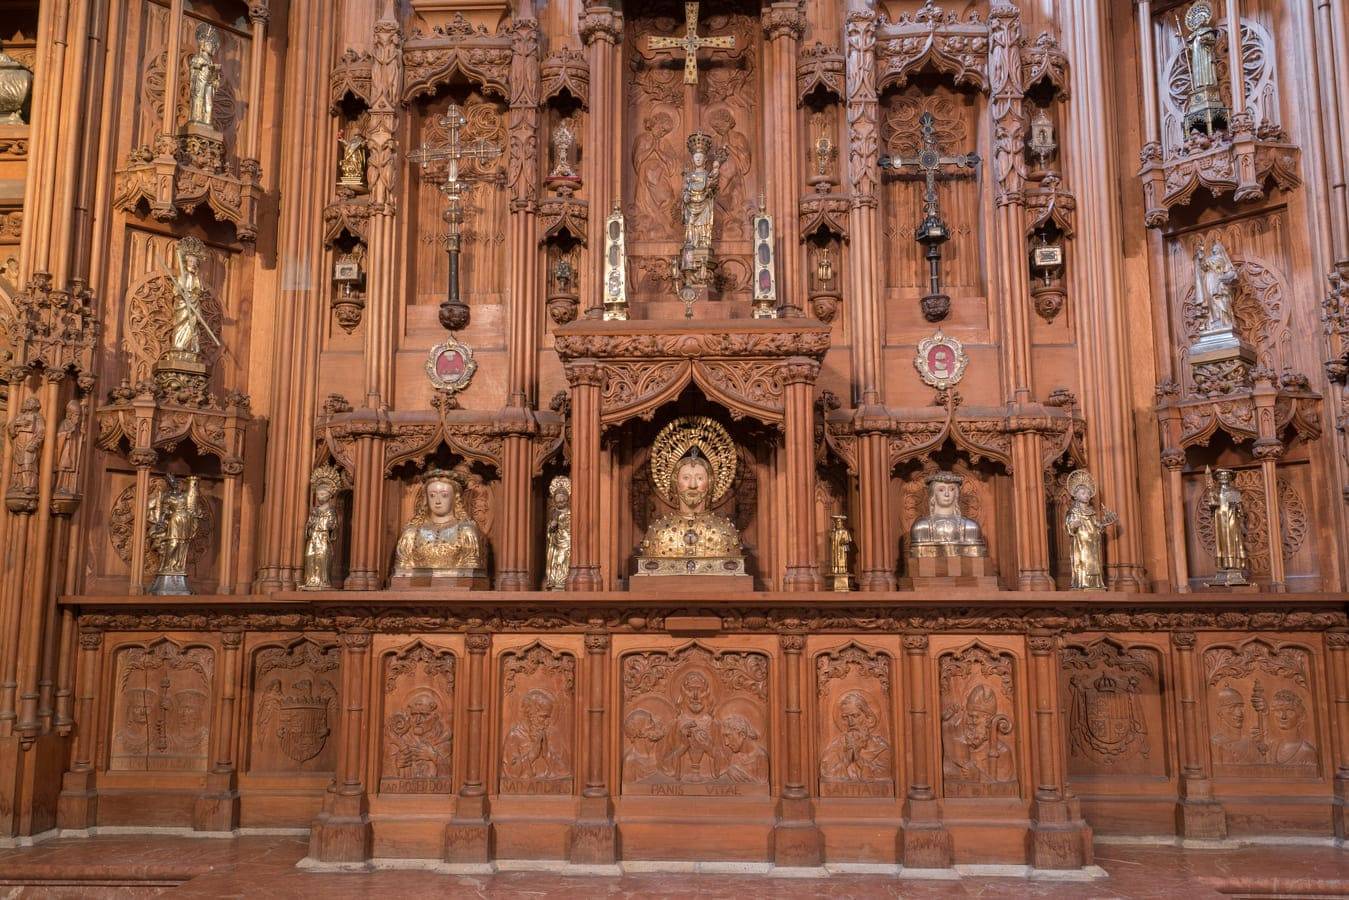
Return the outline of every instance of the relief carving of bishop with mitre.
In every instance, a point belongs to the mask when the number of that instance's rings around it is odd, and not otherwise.
[[[691,416],[673,420],[658,434],[651,451],[650,474],[653,487],[675,510],[651,524],[640,547],[635,578],[647,576],[677,576],[692,575],[745,576],[744,554],[738,530],[731,521],[710,511],[728,492],[736,474],[736,451],[731,437],[719,423],[707,417]]]
[[[467,513],[464,499],[465,479],[459,472],[433,469],[421,476],[413,516],[403,528],[396,546],[391,587],[456,587],[464,589],[484,589],[488,587],[486,560],[486,542],[480,529]]]

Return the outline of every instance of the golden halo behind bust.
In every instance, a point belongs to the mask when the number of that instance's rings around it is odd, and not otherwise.
[[[1089,471],[1085,469],[1076,469],[1068,476],[1066,486],[1070,497],[1077,488],[1084,485],[1090,492],[1090,499],[1095,497],[1097,492],[1097,488],[1093,477]]]
[[[680,462],[695,446],[710,464],[712,472],[712,487],[709,499],[709,506],[715,505],[729,490],[736,473],[737,457],[734,442],[724,427],[715,420],[705,416],[685,416],[674,419],[661,429],[652,444],[650,476],[654,488],[666,501],[676,505],[677,499],[672,492],[672,480]]]

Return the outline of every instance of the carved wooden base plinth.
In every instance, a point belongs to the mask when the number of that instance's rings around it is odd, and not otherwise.
[[[1180,798],[1175,809],[1175,819],[1176,833],[1183,838],[1191,840],[1221,840],[1227,838],[1227,822],[1224,807],[1212,797],[1211,784],[1207,778],[1182,778],[1180,789]]]
[[[492,826],[486,797],[459,797],[454,817],[444,828],[444,858],[447,862],[461,864],[490,864],[493,855]]]
[[[754,591],[754,579],[748,575],[651,575],[635,574],[629,578],[629,591],[636,592],[680,593],[685,592],[722,592],[737,593]]]
[[[778,821],[773,830],[773,860],[777,867],[813,867],[821,865],[824,861],[823,835],[814,822],[811,801],[807,798],[783,798],[779,804]]]
[[[61,787],[61,771],[65,754],[66,739],[54,734],[40,735],[25,747],[21,737],[16,735],[0,737],[0,837],[39,834],[56,826],[57,797]]]
[[[208,772],[204,789],[195,802],[193,814],[193,829],[197,831],[216,832],[231,831],[238,827],[240,799],[236,783],[236,777],[234,771]]]
[[[1061,800],[1037,801],[1033,803],[1031,813],[1032,827],[1028,836],[1027,857],[1029,864],[1035,869],[1079,869],[1093,862],[1092,830],[1082,818],[1076,804]]]
[[[394,590],[434,590],[457,591],[478,591],[490,589],[490,579],[486,574],[471,576],[422,574],[418,573],[407,575],[395,575],[390,578],[389,589]]]
[[[899,862],[907,868],[950,868],[954,863],[954,846],[952,836],[941,820],[939,804],[935,799],[908,799],[904,807],[904,821],[897,840],[897,854]]]
[[[570,832],[568,842],[568,859],[574,865],[611,865],[619,859],[618,831],[613,816],[613,805],[609,796],[595,797],[582,796],[578,818]]]
[[[1334,783],[1334,801],[1332,809],[1332,816],[1334,832],[1337,839],[1342,842],[1349,838],[1349,779],[1337,773]]]
[[[373,835],[365,794],[340,794],[334,791],[325,796],[325,806],[312,823],[309,850],[309,858],[326,863],[359,863],[369,861],[372,852]]]
[[[69,771],[63,777],[62,786],[57,805],[57,826],[62,829],[73,830],[84,830],[96,824],[98,799],[92,768],[81,771]]]
[[[908,559],[906,576],[897,580],[900,590],[920,590],[956,587],[966,588],[970,587],[993,590],[998,590],[997,580],[991,561],[986,557],[922,557]]]

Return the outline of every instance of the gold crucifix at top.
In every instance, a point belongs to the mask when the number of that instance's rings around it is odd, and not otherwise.
[[[648,49],[652,51],[684,49],[685,55],[684,83],[689,84],[696,84],[698,80],[697,51],[702,48],[735,49],[735,36],[700,37],[697,32],[700,2],[685,2],[686,30],[683,37],[671,37],[653,36],[648,39]]]

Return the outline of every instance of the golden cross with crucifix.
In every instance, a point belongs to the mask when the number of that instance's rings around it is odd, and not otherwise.
[[[648,39],[648,51],[684,49],[685,58],[684,84],[697,84],[698,78],[697,51],[702,48],[735,49],[735,36],[700,37],[697,33],[700,2],[685,2],[686,31],[683,37],[673,37],[653,36]]]

